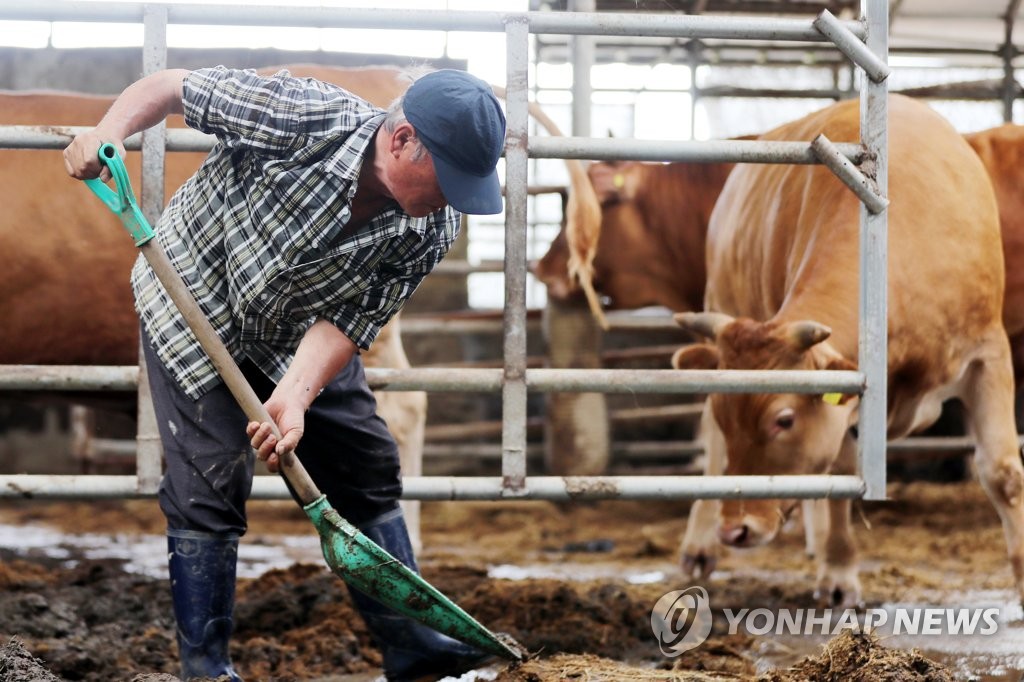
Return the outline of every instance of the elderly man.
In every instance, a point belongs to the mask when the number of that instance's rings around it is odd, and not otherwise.
[[[505,118],[488,84],[459,70],[434,71],[416,81],[386,112],[336,86],[282,72],[270,77],[218,67],[193,71],[165,70],[132,83],[116,100],[97,127],[75,138],[63,153],[68,173],[79,180],[101,175],[98,150],[103,141],[120,146],[126,137],[156,124],[172,113],[183,113],[189,126],[216,136],[218,142],[200,169],[173,195],[156,228],[157,238],[282,431],[279,443],[268,424],[249,423],[144,259],[138,259],[131,278],[142,328],[143,347],[166,460],[158,501],[167,520],[170,576],[183,678],[228,676],[238,681],[229,657],[238,539],[247,529],[245,506],[257,457],[277,472],[279,454],[293,448],[332,506],[380,546],[415,570],[415,560],[398,502],[401,492],[397,447],[376,410],[359,355],[449,249],[459,231],[460,213],[494,214],[503,207],[495,168],[504,143]],[[388,680],[420,679],[462,673],[482,658],[481,653],[394,612],[355,590],[351,595],[381,650]]]

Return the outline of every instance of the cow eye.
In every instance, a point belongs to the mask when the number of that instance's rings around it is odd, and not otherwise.
[[[795,412],[790,408],[786,408],[779,412],[776,418],[776,426],[782,430],[788,430],[793,427],[795,420]]]

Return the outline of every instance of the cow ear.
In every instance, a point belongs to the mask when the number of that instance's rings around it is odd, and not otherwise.
[[[629,199],[626,190],[627,178],[624,172],[625,162],[619,161],[603,161],[593,163],[588,169],[588,175],[600,204],[603,206]]]
[[[857,369],[857,365],[844,357],[836,355],[828,358],[820,369],[829,370],[854,371]],[[858,396],[854,394],[828,393],[823,395],[823,399],[830,404],[837,405],[843,405]]]
[[[857,364],[840,355],[835,355],[828,358],[820,369],[830,370],[853,371],[857,371]]]
[[[719,365],[719,350],[715,345],[704,343],[683,346],[672,355],[671,363],[673,368],[679,370],[685,369],[704,370],[717,369]]]
[[[734,318],[723,313],[711,312],[684,312],[674,314],[673,319],[684,329],[700,336],[710,339],[716,339],[726,326],[733,322]]]

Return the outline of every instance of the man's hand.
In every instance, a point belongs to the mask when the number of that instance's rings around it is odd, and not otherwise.
[[[111,176],[109,170],[106,165],[101,163],[98,154],[101,145],[107,142],[115,145],[121,158],[125,157],[125,149],[122,140],[110,134],[105,133],[99,128],[77,135],[63,153],[66,170],[71,177],[81,180],[99,177],[105,182],[109,181]]]
[[[303,435],[305,412],[324,386],[346,366],[356,352],[356,345],[330,322],[321,319],[314,322],[305,332],[292,363],[264,406],[282,433],[280,441],[274,436],[271,424],[250,422],[246,431],[260,461],[265,461],[269,470],[276,473],[280,467],[280,456],[294,449]]]
[[[277,396],[277,390],[264,405],[282,434],[280,441],[273,433],[273,429],[270,423],[249,422],[246,431],[259,460],[264,461],[270,471],[276,473],[280,468],[280,457],[296,448],[304,432],[304,417],[305,407],[301,402],[288,400]]]

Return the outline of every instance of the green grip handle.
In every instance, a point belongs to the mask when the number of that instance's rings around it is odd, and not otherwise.
[[[117,191],[113,191],[99,178],[84,180],[87,186],[112,212],[119,216],[125,228],[134,240],[136,246],[141,246],[151,240],[155,234],[136,202],[131,186],[127,170],[115,146],[110,143],[104,143],[100,148],[98,154],[100,161],[109,169]]]

